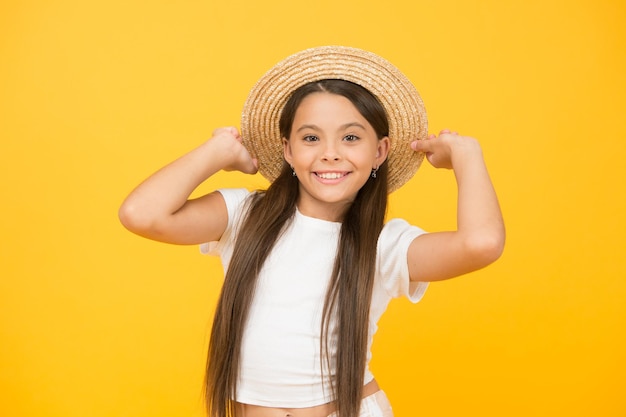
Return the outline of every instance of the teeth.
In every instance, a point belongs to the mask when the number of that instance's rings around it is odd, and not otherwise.
[[[343,176],[339,173],[319,173],[318,176],[323,179],[337,179]]]

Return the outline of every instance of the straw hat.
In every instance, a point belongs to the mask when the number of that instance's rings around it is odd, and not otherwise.
[[[412,150],[409,145],[414,139],[425,139],[427,135],[427,118],[423,103],[417,91],[407,77],[388,61],[370,52],[355,48],[339,46],[324,46],[304,50],[288,57],[277,64],[261,77],[252,89],[244,105],[241,124],[243,143],[252,155],[258,159],[260,172],[268,181],[273,181],[280,173],[284,162],[282,140],[279,130],[279,120],[282,109],[290,96],[297,88],[308,83],[325,79],[340,79],[352,82],[362,86],[376,96],[386,110],[389,121],[389,136],[391,144],[388,160],[389,168],[389,192],[395,191],[410,179],[420,166],[424,155]]]

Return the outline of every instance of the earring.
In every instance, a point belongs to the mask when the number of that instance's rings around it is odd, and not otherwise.
[[[371,177],[375,179],[377,177],[377,173],[378,167],[374,168],[373,168],[371,173]]]
[[[294,166],[291,166],[292,172],[292,176],[295,177],[297,176],[295,171],[293,167]]]

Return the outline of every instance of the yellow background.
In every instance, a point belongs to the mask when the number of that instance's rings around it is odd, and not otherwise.
[[[466,277],[432,285],[420,305],[396,300],[383,318],[375,343],[374,371],[392,401],[397,416],[625,416],[626,334],[625,188],[626,130],[626,6],[623,1],[354,1],[146,1],[13,0],[0,5],[0,198],[0,415],[9,417],[202,416],[201,387],[208,327],[222,277],[218,259],[199,256],[197,247],[178,247],[147,241],[125,231],[117,220],[117,208],[130,189],[151,172],[205,140],[216,126],[238,125],[241,106],[256,79],[277,61],[305,47],[341,43],[374,51],[398,65],[416,85],[427,105],[431,133],[446,127],[480,138],[501,201],[509,234],[505,254],[495,265]],[[431,231],[455,226],[455,187],[452,173],[424,166],[410,183],[392,196],[391,216],[401,216]],[[203,186],[202,192],[220,186],[265,186],[263,178],[221,173]]]

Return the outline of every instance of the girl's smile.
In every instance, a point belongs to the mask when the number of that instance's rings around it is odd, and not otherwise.
[[[385,161],[389,148],[389,138],[379,139],[370,123],[362,116],[354,105],[345,97],[330,93],[318,92],[309,95],[303,99],[295,114],[290,138],[284,140],[284,155],[286,160],[292,167],[299,181],[300,192],[298,207],[303,214],[328,220],[337,221],[376,168]]]
[[[341,180],[346,177],[345,176],[349,175],[349,172],[316,172],[313,174],[317,175],[320,180],[326,183],[336,183],[331,181],[335,180]]]

